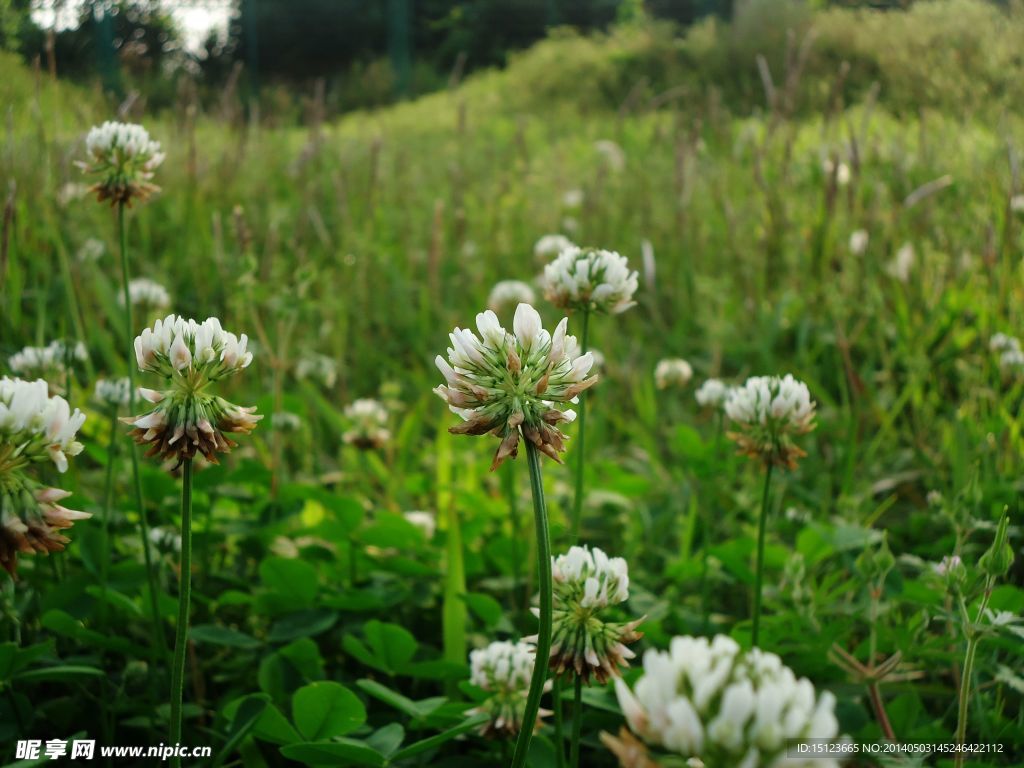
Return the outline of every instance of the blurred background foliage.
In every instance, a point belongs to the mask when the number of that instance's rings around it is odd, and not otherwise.
[[[582,96],[594,106],[618,106],[624,98],[673,89],[695,93],[713,84],[727,104],[743,112],[761,103],[762,83],[755,60],[760,53],[774,72],[783,65],[789,34],[803,39],[810,30],[816,40],[803,77],[814,84],[802,93],[799,109],[815,109],[828,97],[839,63],[849,63],[848,94],[863,95],[877,81],[883,98],[897,110],[928,106],[973,110],[981,104],[1005,104],[1021,95],[1021,2],[968,0],[936,2],[836,0],[441,0],[223,0],[231,18],[224,32],[213,31],[199,46],[186,47],[170,12],[171,8],[212,7],[207,0],[87,0],[75,4],[77,23],[62,29],[43,29],[33,20],[31,0],[0,0],[0,46],[60,75],[81,82],[99,78],[104,90],[114,95],[145,94],[149,109],[174,108],[182,90],[196,91],[205,104],[218,104],[226,89],[242,93],[250,103],[260,94],[277,118],[301,119],[304,100],[311,91],[323,91],[326,115],[381,105],[448,87],[473,70],[506,65],[543,38],[578,38],[572,47],[542,48],[529,54],[543,81],[542,97]]]

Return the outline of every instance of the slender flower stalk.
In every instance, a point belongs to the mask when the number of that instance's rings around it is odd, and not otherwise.
[[[815,428],[815,403],[811,400],[807,386],[790,375],[784,377],[766,376],[748,378],[743,386],[729,390],[724,403],[725,412],[737,429],[727,434],[738,444],[741,453],[761,461],[766,471],[759,518],[752,623],[752,644],[758,647],[760,623],[765,537],[773,467],[779,466],[785,469],[796,469],[798,460],[807,454],[793,442],[793,438],[807,433]]]
[[[182,715],[185,661],[189,623],[189,613],[191,589],[191,555],[192,551],[191,530],[192,504],[192,458],[184,458],[182,466],[181,515],[181,546],[179,584],[178,617],[172,669],[169,744],[179,744],[182,740]],[[176,756],[171,759],[172,768],[180,768],[181,758]]]
[[[158,600],[156,573],[154,567],[151,549],[150,530],[142,485],[140,469],[136,447],[131,446],[129,450],[131,461],[135,502],[139,517],[139,530],[147,581],[153,633],[155,640],[153,650],[154,658],[166,657],[167,651],[166,639],[163,632]],[[125,216],[125,201],[117,204],[117,211],[122,278],[124,330],[128,341],[134,338],[134,328],[130,290],[130,275]],[[129,354],[128,374],[129,388],[129,408],[134,413],[137,394],[135,383],[134,368]]]
[[[529,441],[526,445],[535,516],[539,571],[539,627],[536,642],[536,660],[532,674],[529,692],[523,716],[523,723],[534,722],[540,711],[540,702],[546,685],[548,666],[541,660],[549,658],[552,636],[553,593],[552,588],[552,568],[548,522],[538,448]],[[519,732],[510,768],[522,768],[526,762],[533,733],[531,729],[525,728]]]

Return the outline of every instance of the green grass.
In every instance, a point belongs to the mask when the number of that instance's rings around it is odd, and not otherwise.
[[[885,100],[791,117],[731,112],[708,96],[622,110],[539,90],[538,63],[587,42],[551,41],[503,73],[485,73],[457,90],[310,129],[231,127],[213,117],[140,116],[169,154],[156,179],[163,192],[127,216],[135,272],[166,284],[179,314],[220,320],[255,339],[256,362],[227,388],[233,401],[301,416],[299,432],[274,432],[267,421],[221,465],[195,471],[193,643],[186,673],[185,743],[211,745],[227,764],[375,764],[360,749],[382,751],[404,729],[396,766],[497,764],[499,745],[472,738],[409,749],[413,743],[460,726],[471,696],[459,647],[536,631],[513,575],[537,570],[514,561],[530,548],[526,467],[515,466],[520,538],[513,538],[502,477],[487,472],[494,441],[453,438],[443,431],[455,419],[429,390],[442,380],[432,364],[453,326],[469,324],[497,279],[531,279],[541,270],[532,243],[575,219],[574,240],[620,251],[641,269],[641,242],[651,242],[657,271],[642,271],[639,306],[616,318],[593,318],[590,340],[606,357],[603,381],[588,393],[586,496],[581,539],[630,561],[630,615],[646,614],[644,647],[664,647],[672,635],[727,633],[747,643],[761,473],[734,453],[714,417],[697,409],[692,390],[703,378],[791,372],[808,383],[820,414],[798,471],[776,473],[767,536],[762,645],[836,697],[843,730],[861,742],[881,739],[863,686],[850,681],[827,656],[833,642],[867,663],[871,581],[856,563],[885,533],[897,563],[881,585],[874,639],[881,657],[900,652],[910,677],[880,688],[897,738],[934,743],[953,741],[964,643],[959,617],[927,566],[960,545],[972,584],[1004,504],[1018,522],[1022,460],[1021,377],[1002,374],[987,340],[1022,328],[1022,216],[1009,207],[1024,121],[1011,112],[993,120],[990,109],[904,112]],[[103,490],[110,422],[89,399],[95,375],[124,375],[114,212],[87,199],[61,205],[55,194],[73,180],[87,127],[111,116],[99,97],[42,83],[5,60],[14,105],[0,160],[4,189],[16,182],[10,256],[0,290],[0,352],[65,336],[88,344],[70,399],[91,414],[83,431],[86,449],[63,482],[95,519],[78,523],[54,570],[43,557],[22,557],[19,582],[5,585],[7,635],[25,669],[0,683],[0,745],[22,737],[65,738],[83,730],[104,744],[165,741],[167,668],[152,668],[146,599],[125,438],[114,470],[113,559],[103,568]],[[967,741],[1006,745],[972,765],[1009,766],[1024,751],[1020,638],[1008,633],[984,638],[978,648]],[[363,455],[342,443],[344,405],[394,382],[398,392],[389,447]],[[555,552],[567,545],[575,458],[570,445],[566,467],[544,466]],[[598,692],[584,722],[583,765],[613,765],[596,736],[622,724],[610,692]],[[178,481],[147,461],[142,475],[153,526],[175,528]],[[697,373],[687,390],[655,390],[653,365],[668,355],[686,357]],[[340,368],[330,389],[294,376],[295,361],[310,351],[329,355]],[[171,639],[178,555],[159,548],[160,603]],[[350,731],[318,726],[305,710],[337,700],[337,711],[367,713]],[[1023,612],[1020,564],[992,595],[991,608]],[[850,159],[857,152],[852,182],[830,198],[822,158]],[[466,598],[445,583],[452,535],[461,535]],[[397,514],[414,508],[437,511],[441,530],[430,542]],[[912,243],[917,258],[905,283],[887,270],[902,244]],[[627,159],[621,172],[608,167],[593,145],[615,140]],[[75,255],[89,237],[107,244],[100,262],[85,265]],[[908,207],[913,191],[948,174],[953,184]],[[345,731],[326,758],[302,743]],[[863,256],[849,253],[849,235],[862,227],[871,238]],[[583,189],[583,206],[569,209],[563,195]],[[547,326],[561,316],[539,301]],[[927,505],[932,489],[944,495],[941,508]],[[109,570],[110,588],[104,609],[101,576]]]

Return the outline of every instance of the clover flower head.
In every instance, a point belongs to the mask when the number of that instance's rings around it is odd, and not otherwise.
[[[679,358],[667,358],[659,361],[655,368],[655,381],[658,389],[665,389],[671,387],[681,388],[686,386],[694,374],[691,366],[686,360]]]
[[[907,283],[910,278],[916,259],[915,251],[913,245],[909,243],[906,243],[899,248],[894,258],[886,267],[887,272],[893,277],[901,282]]]
[[[87,348],[80,342],[70,345],[60,340],[56,340],[44,347],[27,346],[7,359],[11,372],[26,380],[44,379],[50,383],[51,391],[57,388],[66,380],[69,363],[87,360]]]
[[[1017,349],[1008,349],[1001,353],[999,360],[1000,369],[1005,373],[1016,373],[1024,370],[1024,351]]]
[[[131,385],[127,377],[112,379],[98,379],[95,384],[94,393],[95,400],[107,407],[115,409],[129,405],[131,400]]]
[[[715,378],[709,378],[702,383],[695,393],[695,398],[698,404],[702,407],[718,408],[722,406],[729,392],[729,387],[720,380]]]
[[[584,198],[584,191],[579,188],[571,188],[573,189],[566,190],[562,199],[563,205],[567,208],[578,208],[582,205]],[[547,254],[551,256],[556,254]]]
[[[535,300],[535,292],[529,284],[516,280],[503,280],[495,284],[490,293],[487,304],[489,309],[499,314],[508,308],[517,306],[521,303],[533,304]]]
[[[866,230],[862,229],[858,229],[851,233],[849,240],[849,249],[852,254],[857,255],[861,255],[866,251],[869,241],[869,236]]]
[[[128,287],[129,299],[133,307],[142,307],[148,310],[163,310],[171,305],[171,296],[163,285],[147,278],[135,278],[130,281]],[[118,300],[123,304],[124,299],[122,295]]]
[[[567,236],[560,234],[547,234],[538,239],[534,246],[534,256],[539,259],[548,259],[558,255],[563,251],[576,246]]]
[[[0,564],[12,577],[16,576],[18,554],[47,554],[64,550],[70,540],[61,532],[71,527],[76,521],[90,518],[91,514],[66,508],[61,503],[71,493],[60,489],[43,486],[28,478],[20,478],[18,482],[12,482],[9,476],[0,485]]]
[[[535,662],[535,648],[524,642],[496,641],[483,648],[470,651],[470,683],[490,694],[489,698],[471,712],[489,714],[489,720],[481,728],[482,735],[503,738],[514,738],[522,728],[522,718],[526,703]],[[540,724],[541,711],[536,726]]]
[[[404,519],[422,531],[426,540],[431,540],[436,532],[437,524],[436,518],[433,513],[426,511],[415,510],[403,512]]]
[[[390,440],[391,434],[388,428],[388,411],[379,401],[368,398],[362,398],[354,401],[345,408],[344,415],[349,428],[342,435],[344,442],[364,450],[381,448]]]
[[[64,397],[49,395],[47,383],[42,380],[28,381],[3,377],[0,381],[0,485],[4,484],[4,478],[14,476],[27,464],[52,462],[60,473],[68,469],[68,458],[79,454],[84,446],[75,439],[86,417],[76,408],[73,412]]]
[[[101,240],[94,238],[89,238],[84,241],[76,253],[76,257],[79,262],[85,264],[92,264],[98,261],[106,253],[106,247]]]
[[[566,437],[556,425],[574,420],[575,412],[559,408],[574,401],[579,394],[597,382],[598,376],[587,376],[593,365],[593,355],[578,355],[575,337],[567,335],[567,318],[563,318],[552,334],[543,329],[539,313],[529,304],[520,304],[515,311],[512,334],[504,329],[490,309],[476,316],[478,336],[471,330],[456,327],[450,335],[451,343],[447,359],[438,355],[434,361],[447,382],[433,389],[465,423],[449,429],[452,434],[482,435],[490,433],[501,439],[492,464],[493,470],[506,459],[517,455],[521,435],[549,457],[559,462]]]
[[[795,468],[797,460],[807,454],[792,442],[794,437],[814,430],[815,404],[810,398],[807,385],[788,374],[784,377],[770,376],[750,377],[742,387],[732,388],[727,397],[723,408],[737,429],[727,435],[739,445],[741,453],[760,458],[766,463],[788,468]]]
[[[552,558],[554,604],[552,642],[549,665],[556,676],[572,671],[588,682],[592,676],[602,684],[610,678],[619,676],[621,667],[629,667],[627,662],[636,655],[626,646],[643,636],[636,629],[643,619],[626,622],[608,621],[607,609],[628,600],[629,579],[627,562],[621,557],[609,557],[599,548],[572,546],[567,553]]]
[[[730,637],[719,635],[709,642],[707,638],[674,637],[667,652],[649,649],[643,657],[644,672],[632,690],[620,679],[616,679],[616,693],[630,729],[649,745],[683,757],[697,757],[707,765],[764,768],[777,765],[838,768],[838,761],[820,757],[803,762],[787,756],[787,747],[809,740],[835,740],[838,735],[838,723],[834,713],[835,699],[828,691],[818,695],[808,679],[798,679],[777,655],[755,648],[745,652]]]
[[[1021,351],[1021,344],[1018,338],[999,332],[998,332],[990,338],[989,345],[990,350],[994,352]]]
[[[333,387],[336,383],[338,374],[337,365],[333,359],[325,355],[317,353],[310,353],[301,357],[297,362],[295,368],[295,374],[298,379],[314,379],[328,389]]]
[[[559,308],[570,310],[593,311],[603,313],[618,314],[634,306],[633,296],[638,286],[638,273],[629,269],[627,258],[613,251],[574,247],[564,249],[545,269],[543,278],[545,298]]]
[[[167,388],[162,390],[140,389],[139,394],[155,407],[147,413],[121,419],[133,427],[130,433],[137,443],[150,445],[148,455],[181,461],[194,458],[197,452],[213,463],[218,463],[216,453],[227,453],[237,445],[228,434],[251,432],[263,416],[255,414],[255,407],[240,407],[218,396],[213,391],[218,383],[249,366],[253,354],[247,350],[248,337],[224,331],[218,318],[209,318],[202,323],[174,315],[169,315],[143,331],[135,340],[136,361],[140,371],[156,374],[165,380]]]
[[[620,172],[625,168],[626,162],[626,156],[621,146],[612,140],[605,139],[595,142],[594,149],[602,159],[609,169],[615,172]]]
[[[294,433],[299,432],[302,428],[302,420],[299,415],[288,411],[280,411],[272,414],[270,420],[271,428],[276,431],[283,433]]]
[[[107,121],[101,125],[93,127],[86,136],[87,160],[78,163],[84,172],[101,178],[92,187],[100,202],[109,199],[112,204],[130,204],[134,198],[144,201],[159,188],[151,183],[155,170],[163,161],[165,156],[159,143],[152,140],[144,127],[136,124]]]

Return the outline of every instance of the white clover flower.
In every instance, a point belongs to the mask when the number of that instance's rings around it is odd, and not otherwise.
[[[704,381],[695,393],[695,398],[698,404],[702,407],[720,408],[723,405],[730,389],[720,380],[715,378],[711,378]]]
[[[300,358],[296,364],[295,375],[300,380],[309,378],[317,381],[326,388],[330,389],[336,384],[338,372],[336,362],[328,356],[316,353],[310,353]]]
[[[894,258],[886,268],[887,272],[893,277],[901,282],[906,283],[910,278],[916,259],[914,248],[910,243],[905,243],[897,252]]]
[[[944,498],[941,492],[935,489],[927,491],[926,498],[927,504],[932,507],[941,507],[944,501]]]
[[[584,193],[582,189],[574,188],[566,191],[563,195],[563,205],[567,208],[578,208],[582,205],[584,198]]]
[[[527,283],[516,280],[503,280],[495,284],[490,293],[487,304],[488,308],[496,313],[502,312],[508,308],[516,306],[521,303],[533,304],[535,300],[535,294],[533,288]]]
[[[135,278],[130,281],[128,286],[129,300],[133,306],[141,306],[151,311],[156,310],[163,310],[170,306],[171,298],[166,288],[162,285],[148,278]],[[122,294],[118,301],[123,305],[124,299]]]
[[[554,595],[553,632],[549,665],[556,676],[572,671],[588,682],[592,675],[602,684],[612,677],[618,677],[620,667],[626,667],[635,654],[626,646],[643,636],[636,629],[642,620],[618,623],[608,621],[604,610],[628,599],[629,580],[627,562],[621,557],[609,558],[602,549],[574,546],[567,553],[552,558],[553,591]]]
[[[1000,332],[993,335],[990,340],[989,345],[990,350],[994,352],[1017,351],[1021,351],[1021,345],[1019,339]]]
[[[525,642],[496,641],[483,648],[470,651],[470,683],[492,695],[471,713],[489,714],[489,721],[482,726],[481,733],[486,736],[509,738],[516,736],[522,728],[522,720],[535,663],[535,649]],[[542,715],[543,711],[538,715],[538,724]]]
[[[809,740],[835,740],[838,736],[838,722],[834,714],[835,698],[828,692],[816,695],[813,685],[805,678],[798,679],[777,655],[755,648],[744,652],[733,639],[719,634],[710,643],[706,638],[674,637],[667,652],[649,649],[643,657],[644,672],[631,691],[622,679],[616,679],[616,693],[630,730],[650,745],[684,757],[697,757],[707,765],[749,768],[773,768],[780,765],[811,768],[838,768],[840,762],[823,756],[805,760],[790,756],[795,744]]]
[[[170,526],[157,526],[150,529],[149,534],[149,540],[159,551],[180,553],[182,540],[180,533],[177,528]]]
[[[87,360],[87,349],[81,342],[71,345],[57,339],[45,347],[26,347],[13,355],[8,360],[9,369],[18,376],[27,380],[44,379],[48,381],[52,390],[68,375],[68,363]]]
[[[539,259],[547,259],[558,255],[563,251],[576,246],[568,237],[561,234],[549,234],[541,237],[534,246],[534,256]]]
[[[692,367],[686,360],[679,358],[668,358],[659,361],[656,366],[654,375],[657,388],[664,389],[671,387],[686,387],[693,375]]]
[[[788,374],[782,378],[775,376],[750,377],[742,387],[730,390],[724,405],[726,415],[734,422],[738,431],[727,434],[737,442],[742,453],[782,467],[795,468],[797,459],[807,454],[793,443],[792,438],[814,430],[815,403],[811,400],[807,385]]]
[[[1024,370],[1024,351],[1017,349],[1008,349],[1000,355],[999,363],[1001,370],[1005,373],[1015,373]]]
[[[121,420],[134,427],[130,433],[138,443],[151,445],[147,455],[182,460],[194,458],[197,452],[213,463],[218,463],[216,453],[227,453],[238,444],[226,436],[232,433],[251,433],[262,416],[255,414],[255,407],[240,407],[211,392],[215,384],[241,371],[252,362],[252,353],[247,351],[248,338],[223,330],[218,318],[209,318],[201,323],[172,314],[145,329],[135,340],[136,360],[140,371],[153,373],[166,379],[168,388],[160,391],[140,388],[141,396],[156,407],[141,416],[126,417]]]
[[[1010,210],[1016,213],[1024,213],[1024,195],[1018,194],[1012,196],[1010,200]]]
[[[958,570],[963,569],[963,563],[961,557],[958,555],[947,556],[942,557],[941,563],[933,563],[931,567],[934,573],[944,577],[952,574]]]
[[[60,473],[68,469],[68,458],[78,455],[82,450],[82,445],[75,438],[86,417],[79,409],[71,410],[65,398],[49,395],[46,382],[42,380],[30,381],[5,377],[0,379],[0,475],[30,463],[52,461]]]
[[[58,189],[56,195],[56,200],[61,207],[65,207],[71,203],[85,197],[90,191],[89,186],[78,182],[67,182]]]
[[[431,540],[436,532],[437,524],[436,518],[433,513],[426,511],[415,510],[403,512],[403,517],[410,523],[422,531],[426,540]]]
[[[287,433],[292,433],[299,432],[302,428],[302,420],[300,416],[294,413],[286,411],[272,413],[270,422],[271,428],[278,432]]]
[[[626,156],[621,146],[611,140],[604,139],[595,142],[594,148],[600,156],[609,169],[615,172],[620,172],[625,168],[626,160]]]
[[[569,216],[564,216],[561,222],[561,228],[568,233],[575,235],[579,232],[580,226],[579,222],[575,217]]]
[[[362,398],[354,401],[345,408],[344,415],[349,428],[343,433],[342,438],[344,442],[365,450],[381,448],[390,440],[391,434],[387,426],[389,417],[387,410],[379,401],[368,398]]]
[[[62,550],[69,540],[58,531],[71,527],[74,521],[89,518],[89,514],[68,509],[59,504],[71,494],[58,488],[44,487],[28,473],[32,465],[53,463],[59,473],[67,472],[69,458],[79,454],[84,447],[75,438],[86,417],[76,408],[73,412],[63,398],[49,395],[47,383],[42,380],[28,381],[3,377],[0,381],[0,565],[14,577],[16,570],[18,553],[45,554]]]
[[[98,379],[95,384],[94,395],[96,400],[106,406],[116,409],[130,404],[131,396],[131,386],[128,377],[113,379]]]
[[[630,270],[626,258],[615,252],[597,249],[584,249],[574,246],[562,251],[556,259],[545,267],[543,282],[545,298],[559,308],[618,314],[634,306],[633,296],[638,286],[638,273]]]
[[[434,360],[447,382],[434,390],[465,423],[449,429],[452,434],[482,435],[490,433],[502,438],[492,464],[493,470],[507,458],[516,456],[521,435],[552,459],[559,461],[566,437],[557,427],[559,423],[573,421],[575,413],[555,406],[572,402],[579,394],[597,382],[597,376],[586,376],[594,364],[591,354],[576,355],[576,338],[567,335],[567,318],[563,318],[552,335],[542,328],[540,315],[531,305],[520,304],[515,311],[512,334],[505,330],[490,309],[476,316],[479,338],[470,330],[456,327],[450,335],[452,345],[448,350],[448,360],[439,355]]]
[[[93,264],[98,261],[106,253],[106,246],[102,241],[95,238],[89,238],[83,242],[76,254],[76,258],[80,263],[87,264]]]
[[[151,140],[146,129],[139,125],[108,121],[90,130],[86,138],[87,161],[77,163],[85,173],[102,177],[92,188],[100,202],[108,199],[114,204],[130,204],[133,198],[144,200],[159,188],[151,183],[155,170],[163,161],[165,157],[158,142]]]
[[[857,255],[861,255],[866,251],[869,241],[869,236],[866,230],[862,229],[858,229],[851,233],[849,241],[849,249],[852,254]]]

